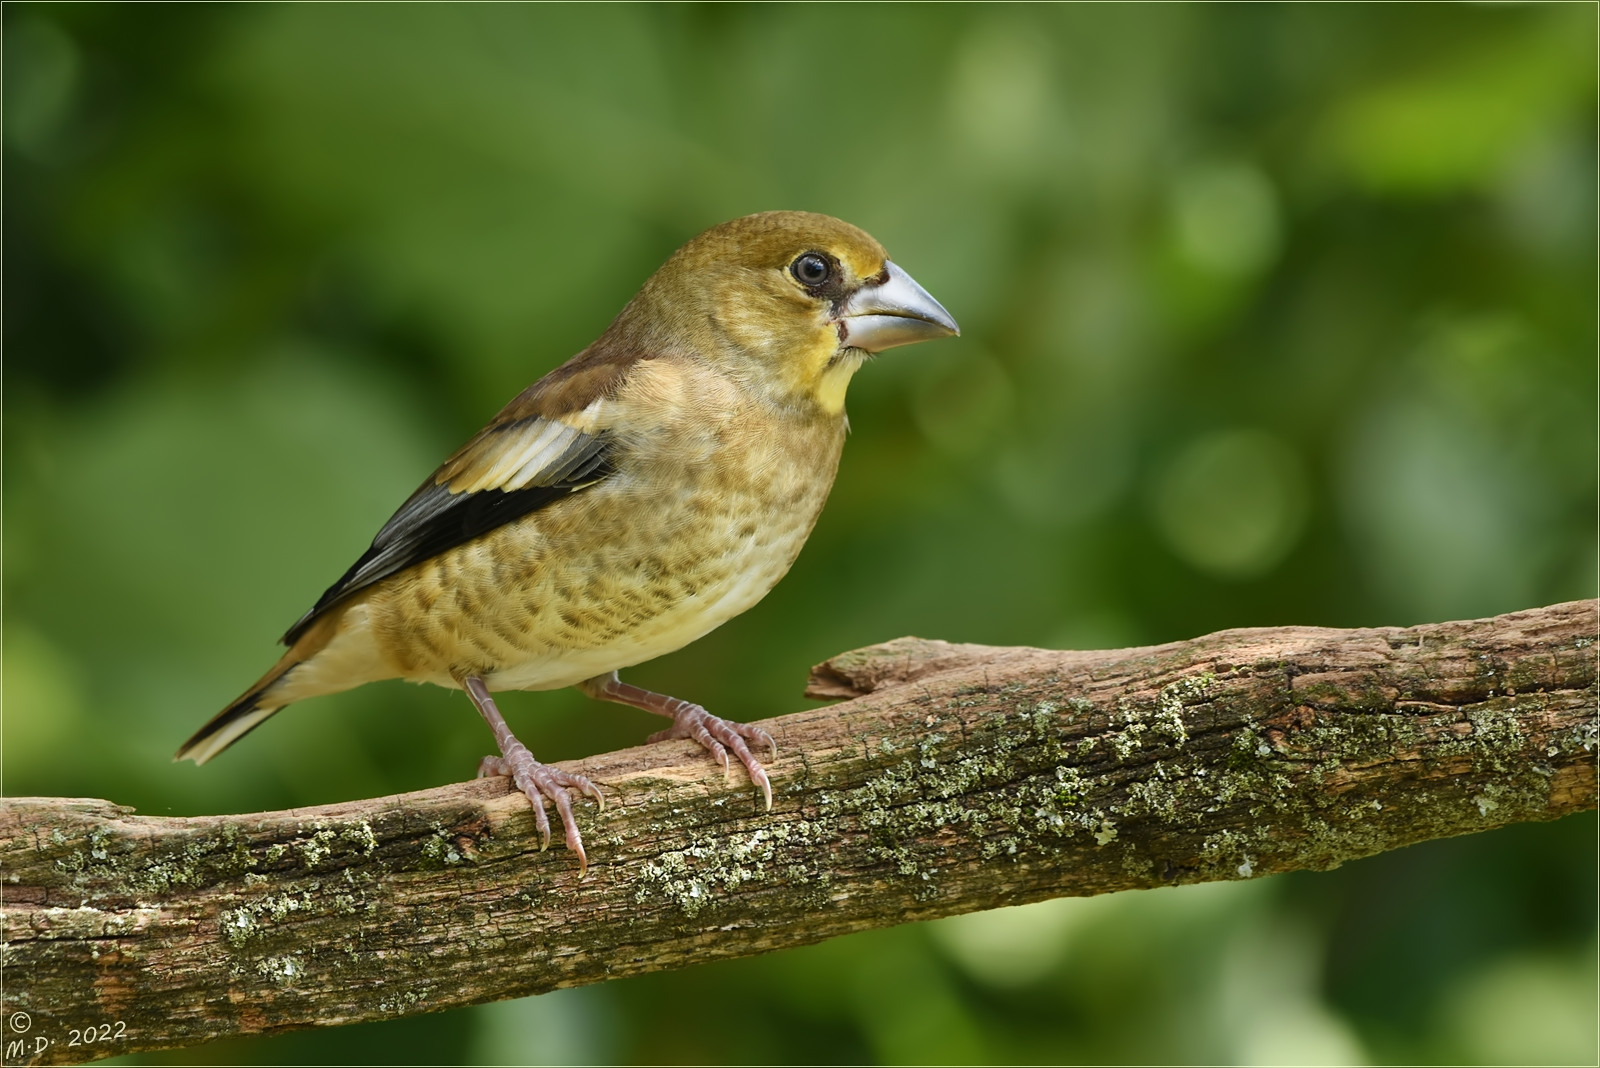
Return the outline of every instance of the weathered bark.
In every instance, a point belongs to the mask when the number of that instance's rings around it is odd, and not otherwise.
[[[1365,630],[1286,628],[1232,631],[1165,646],[1105,652],[1055,652],[905,639],[842,655],[814,669],[810,694],[847,701],[767,721],[783,756],[771,767],[777,796],[769,814],[742,778],[728,782],[690,742],[641,747],[569,764],[606,790],[604,813],[585,802],[580,817],[593,863],[584,881],[564,848],[539,853],[526,801],[497,779],[307,810],[193,818],[145,818],[101,800],[10,799],[0,815],[7,953],[4,1014],[10,1063],[61,1063],[236,1034],[338,1024],[424,1012],[812,942],[852,931],[1053,897],[1323,868],[1421,840],[1558,816],[1595,807],[1596,603],[1591,600],[1471,622]]]

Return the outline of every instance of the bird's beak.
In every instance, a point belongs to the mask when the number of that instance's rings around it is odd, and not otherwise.
[[[842,341],[845,345],[875,353],[894,347],[960,333],[958,325],[948,312],[908,274],[891,261],[887,261],[885,280],[863,286],[845,304],[838,320]]]

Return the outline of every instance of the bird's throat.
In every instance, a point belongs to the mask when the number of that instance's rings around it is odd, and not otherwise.
[[[836,416],[843,412],[847,389],[852,377],[868,356],[863,350],[847,348],[840,351],[836,357],[827,364],[820,376],[814,392],[818,405],[829,415]]]

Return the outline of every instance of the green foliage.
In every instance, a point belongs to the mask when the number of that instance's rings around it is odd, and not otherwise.
[[[295,707],[206,769],[167,763],[179,741],[270,663],[273,639],[338,575],[417,480],[515,391],[583,346],[677,243],[724,218],[775,207],[828,211],[867,228],[962,321],[962,339],[885,355],[859,374],[849,404],[855,428],[832,502],[794,572],[764,604],[689,649],[632,676],[744,719],[795,709],[806,666],[840,650],[911,633],[954,640],[1087,647],[1166,641],[1230,626],[1395,624],[1475,616],[1596,594],[1595,13],[1590,5],[836,6],[257,5],[177,8],[5,5],[5,777],[7,792],[100,796],[156,813],[267,809],[419,788],[467,776],[491,740],[459,695],[387,684]],[[1588,817],[1414,848],[1328,873],[1032,906],[462,1012],[145,1058],[225,1061],[1563,1061],[1594,1061],[1594,819]],[[517,732],[548,760],[639,742],[650,718],[567,693],[508,699]]]

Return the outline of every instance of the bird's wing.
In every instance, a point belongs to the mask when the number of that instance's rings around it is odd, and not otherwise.
[[[574,376],[572,363],[536,384],[510,404],[487,427],[447,460],[385,523],[366,552],[348,570],[284,636],[283,643],[291,646],[323,612],[379,581],[599,482],[615,471],[616,437],[608,431],[608,395],[625,368],[592,360]],[[589,402],[574,409],[573,400]]]

